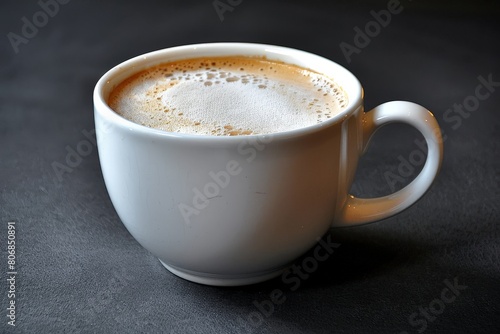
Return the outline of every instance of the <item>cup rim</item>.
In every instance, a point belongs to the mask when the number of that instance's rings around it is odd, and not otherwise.
[[[145,134],[182,139],[222,141],[237,141],[243,139],[250,140],[260,138],[290,138],[317,132],[336,124],[347,118],[362,106],[364,94],[362,86],[356,77],[348,70],[334,61],[312,53],[288,47],[267,44],[232,42],[216,42],[212,43],[191,44],[166,48],[139,55],[122,62],[108,70],[97,82],[93,92],[94,112],[106,118],[108,122],[127,128],[132,131]],[[338,74],[342,79],[334,81],[345,90],[348,98],[348,105],[339,113],[320,123],[295,129],[271,133],[230,136],[220,136],[174,132],[157,129],[138,124],[123,117],[110,108],[104,95],[105,89],[110,91],[125,79],[136,73],[153,66],[171,61],[208,56],[249,56],[265,56],[269,59],[282,61],[313,70],[322,74],[329,75],[319,70],[319,67],[327,67],[329,72]],[[312,65],[307,67],[306,63]]]

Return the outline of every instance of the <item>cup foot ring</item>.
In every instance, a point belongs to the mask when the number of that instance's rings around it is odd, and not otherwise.
[[[203,273],[181,269],[171,265],[167,264],[161,260],[158,261],[169,271],[175,275],[184,279],[200,284],[216,286],[238,286],[254,284],[266,281],[276,277],[282,274],[285,268],[253,274],[238,276],[234,276],[216,275]]]

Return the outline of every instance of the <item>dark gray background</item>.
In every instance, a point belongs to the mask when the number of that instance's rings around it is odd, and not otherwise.
[[[499,123],[500,86],[466,118],[460,117],[461,124],[445,120],[446,110],[474,95],[479,75],[499,83],[499,8],[494,1],[456,2],[400,1],[404,9],[348,63],[339,46],[341,42],[353,44],[355,26],[362,28],[373,18],[369,11],[386,9],[387,1],[365,1],[355,5],[348,1],[243,1],[220,20],[211,1],[70,1],[15,53],[7,37],[8,32],[21,34],[23,16],[31,20],[40,7],[36,1],[8,1],[0,3],[0,295],[0,332],[25,333],[369,333],[491,333],[500,331],[500,302]],[[218,41],[260,42],[288,46],[320,54],[349,68],[365,87],[367,111],[385,101],[401,99],[417,102],[433,111],[447,137],[442,171],[430,191],[414,206],[395,217],[366,226],[331,230],[331,238],[341,246],[294,291],[280,278],[252,286],[232,288],[209,287],[187,282],[170,274],[130,236],[115,213],[103,183],[96,148],[59,181],[52,166],[55,161],[64,164],[68,148],[75,149],[85,138],[83,132],[93,130],[92,89],[101,75],[117,63],[146,52],[177,45]],[[352,192],[367,196],[386,194],[391,190],[385,178],[388,172],[398,175],[399,157],[408,159],[420,135],[406,125],[389,125],[378,133],[362,162]],[[8,220],[17,222],[17,327],[7,326],[6,242]],[[260,322],[254,302],[267,301],[274,288],[283,291],[287,299]],[[457,280],[462,289],[454,301],[438,310],[445,280]],[[410,323],[412,314],[431,305],[438,314],[427,320],[420,314]],[[419,168],[395,186],[400,187],[417,174]]]

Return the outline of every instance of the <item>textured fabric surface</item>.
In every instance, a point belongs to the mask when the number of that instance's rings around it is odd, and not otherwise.
[[[447,1],[436,4],[426,1],[366,1],[355,5],[347,1],[142,1],[59,1],[5,1],[0,4],[0,292],[0,333],[468,333],[500,333],[500,243],[499,182],[500,124],[499,9],[492,1],[466,2]],[[350,69],[364,85],[367,110],[392,99],[418,102],[433,111],[445,134],[445,157],[440,175],[428,193],[417,204],[393,218],[361,227],[334,229],[324,239],[336,244],[335,251],[312,271],[245,287],[221,288],[198,285],[172,275],[131,237],[116,215],[105,188],[92,135],[93,125],[92,89],[101,75],[112,66],[133,56],[170,46],[213,41],[257,42],[289,46],[322,55]],[[407,184],[419,171],[420,134],[408,126],[394,124],[378,131],[359,167],[353,193],[366,196],[386,194]],[[8,222],[15,222],[16,259],[15,298],[8,297]],[[8,324],[9,302],[15,299],[16,312],[15,327]],[[79,149],[86,154],[67,163],[66,159],[70,151]],[[311,252],[295,262],[298,267],[310,264]],[[66,166],[63,174],[55,166]],[[367,29],[367,38],[359,37]]]

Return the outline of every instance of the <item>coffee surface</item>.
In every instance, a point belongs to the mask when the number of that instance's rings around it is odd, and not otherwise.
[[[140,72],[125,80],[113,90],[108,101],[109,106],[117,113],[127,119],[139,124],[166,131],[192,134],[225,136],[232,135],[267,134],[281,132],[301,128],[320,123],[334,116],[344,109],[347,104],[347,95],[331,78],[297,66],[260,58],[232,56],[188,59],[159,65]]]

